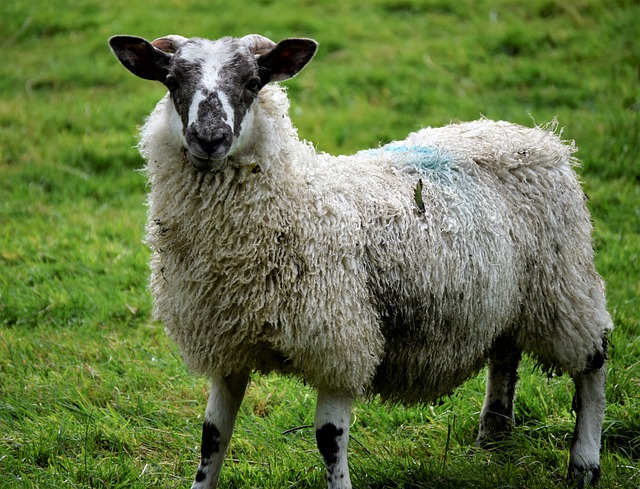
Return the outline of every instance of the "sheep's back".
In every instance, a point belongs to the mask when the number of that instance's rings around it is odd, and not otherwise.
[[[372,303],[376,305],[385,339],[385,356],[376,374],[373,390],[392,400],[424,401],[444,395],[479,369],[497,337],[508,334],[549,368],[575,372],[583,368],[587,357],[602,348],[602,333],[612,325],[604,307],[604,294],[601,281],[593,267],[590,220],[578,180],[572,169],[574,146],[563,142],[551,131],[485,120],[422,130],[401,141],[356,155],[369,165],[396,174],[401,188],[392,193],[383,177],[379,179],[379,187],[364,182],[360,191],[379,196],[364,214],[369,222],[368,262]],[[387,194],[401,194],[403,202],[395,217],[380,217],[376,209],[385,208]],[[376,174],[375,170],[363,168],[363,173]]]

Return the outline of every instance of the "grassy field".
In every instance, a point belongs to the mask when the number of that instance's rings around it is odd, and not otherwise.
[[[147,2],[82,0],[1,0],[0,5],[0,45],[6,59],[0,66],[0,488],[188,488],[196,469],[207,384],[183,368],[179,353],[150,318],[150,300],[146,288],[148,251],[142,242],[145,218],[145,185],[134,131],[164,92],[161,86],[128,75],[109,52],[106,39],[122,32],[152,38],[171,33],[212,38],[258,32],[277,40],[289,36],[313,37],[320,42],[319,54],[301,76],[289,82],[293,118],[302,136],[331,153],[347,153],[398,138],[419,127],[484,116],[532,125],[558,118],[566,139],[576,139],[582,164],[580,170],[593,214],[598,267],[608,286],[609,307],[616,326],[609,363],[608,404],[603,441],[603,488],[640,488],[640,91],[640,6],[636,0],[514,1],[381,0],[182,1]],[[528,360],[523,366],[516,408],[518,431],[501,452],[484,452],[473,446],[483,391],[483,375],[471,380],[437,406],[387,408],[376,402],[355,404],[350,455],[352,478],[358,488],[556,487],[564,482],[574,417],[570,409],[573,386],[567,377],[544,378]],[[255,376],[245,399],[222,479],[224,488],[321,488],[325,477],[311,427],[316,394],[299,380]]]

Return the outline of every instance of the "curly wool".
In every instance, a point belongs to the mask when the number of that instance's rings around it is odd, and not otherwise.
[[[425,129],[409,135],[406,140],[350,156],[332,157],[299,140],[289,118],[286,91],[276,85],[264,87],[254,107],[253,145],[234,156],[218,175],[199,172],[185,162],[181,144],[174,134],[168,98],[162,100],[144,125],[139,149],[146,160],[150,187],[147,239],[153,251],[151,285],[156,316],[179,345],[188,365],[204,375],[227,374],[243,370],[277,371],[300,376],[313,385],[342,390],[354,395],[379,393],[386,399],[410,402],[428,401],[446,394],[481,368],[497,337],[508,336],[547,367],[574,374],[581,372],[596,353],[603,354],[602,336],[613,327],[606,309],[603,284],[593,265],[592,228],[580,185],[572,168],[574,147],[563,143],[554,131],[485,120]]]

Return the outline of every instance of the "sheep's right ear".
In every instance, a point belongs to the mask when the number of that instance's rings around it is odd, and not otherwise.
[[[114,36],[109,39],[109,44],[114,54],[124,67],[137,76],[144,79],[159,81],[163,82],[167,76],[169,63],[172,55],[163,52],[156,48],[149,42],[143,38],[132,36]]]

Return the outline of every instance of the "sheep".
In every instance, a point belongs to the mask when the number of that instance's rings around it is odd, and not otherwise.
[[[600,475],[600,438],[604,414],[607,347],[612,321],[606,309],[604,285],[595,268],[590,217],[576,172],[575,144],[562,141],[555,125],[531,128],[484,119],[416,131],[403,140],[347,156],[331,156],[300,140],[288,114],[289,99],[279,83],[298,74],[316,54],[317,43],[310,39],[289,38],[277,43],[254,33],[245,37],[211,40],[170,35],[151,41],[131,36],[113,36],[109,42],[114,55],[133,75],[163,83],[168,90],[143,125],[139,145],[149,181],[147,240],[152,251],[150,287],[154,301],[154,315],[180,347],[186,364],[212,382],[202,430],[201,459],[192,489],[217,488],[222,463],[251,372],[276,372],[302,378],[319,391],[314,421],[318,448],[325,462],[328,488],[351,488],[347,459],[351,404],[355,398],[377,396],[389,402],[428,403],[447,394],[488,365],[488,377],[477,442],[486,447],[512,431],[517,368],[523,352],[534,357],[545,371],[570,374],[575,384],[576,423],[567,475],[581,486],[597,482]]]

